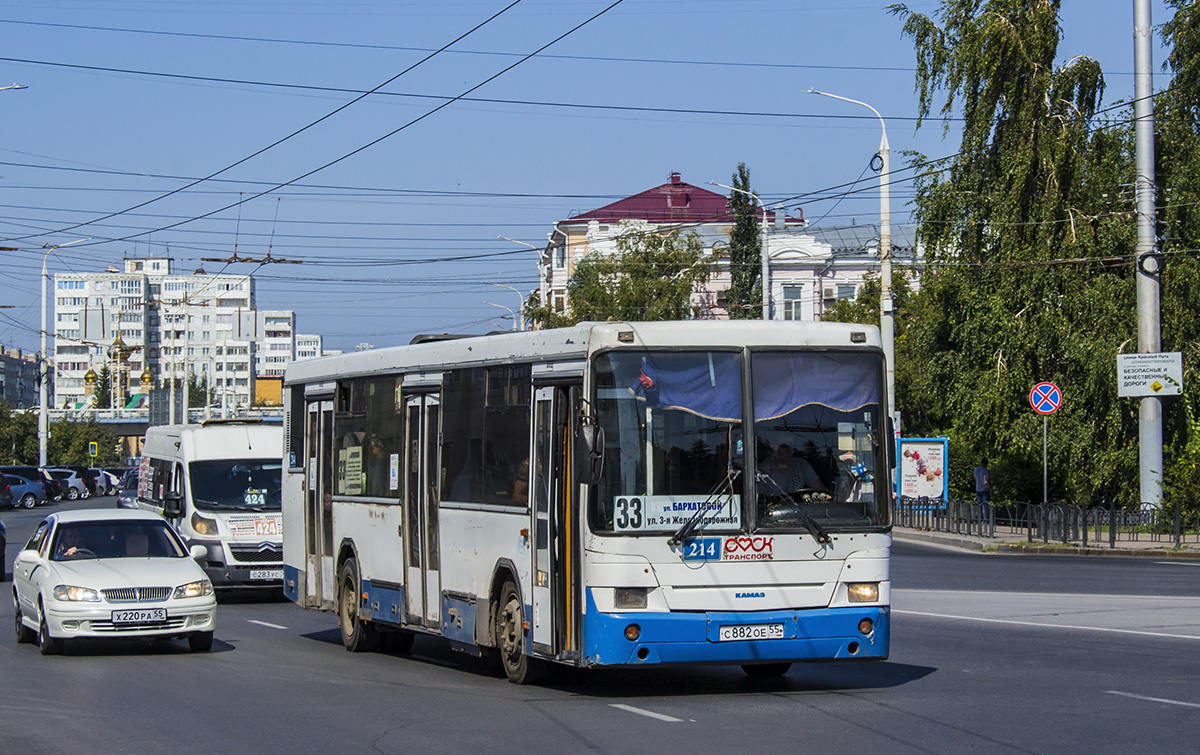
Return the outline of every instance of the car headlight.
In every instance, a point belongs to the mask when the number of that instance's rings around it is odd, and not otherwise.
[[[852,603],[862,603],[877,602],[879,599],[879,583],[847,583],[848,600]]]
[[[175,589],[173,597],[177,599],[199,597],[213,594],[213,589],[211,581],[207,579],[188,583],[180,586]]]
[[[198,535],[205,536],[218,536],[217,520],[202,516],[198,512],[194,512],[190,520],[191,527]]]
[[[53,593],[55,599],[60,601],[77,602],[100,602],[100,596],[97,590],[89,588],[67,585],[59,585],[54,588]]]

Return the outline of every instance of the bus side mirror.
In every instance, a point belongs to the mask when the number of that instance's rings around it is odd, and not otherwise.
[[[890,469],[895,470],[896,466],[898,451],[898,441],[895,436],[893,417],[888,416],[885,421],[886,442],[883,444],[887,457],[888,465]]]
[[[581,483],[589,485],[597,484],[601,478],[603,466],[604,432],[602,428],[592,424],[582,424],[576,433],[575,450],[575,471],[576,477]]]
[[[168,492],[163,495],[163,514],[164,518],[179,518],[183,516],[184,510],[182,495],[179,492]]]

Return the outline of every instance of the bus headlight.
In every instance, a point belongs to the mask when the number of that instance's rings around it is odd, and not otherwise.
[[[191,527],[198,535],[205,536],[217,536],[218,532],[216,520],[205,517],[199,514],[199,512],[194,512],[190,520]]]
[[[614,588],[614,607],[618,609],[643,609],[647,607],[647,588],[643,587],[635,588]]]
[[[847,583],[848,600],[852,603],[862,603],[877,602],[879,599],[879,583]]]

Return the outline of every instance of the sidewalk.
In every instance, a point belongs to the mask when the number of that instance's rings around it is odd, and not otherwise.
[[[1098,543],[1090,539],[1087,548],[1082,547],[1081,541],[1068,544],[1051,542],[1044,545],[1040,540],[1029,544],[1024,533],[997,532],[995,538],[991,538],[898,527],[893,528],[893,538],[898,541],[929,543],[983,553],[1094,556],[1117,556],[1200,559],[1200,542],[1186,542],[1177,550],[1170,539],[1154,542],[1147,540],[1130,541],[1118,539],[1114,547],[1110,549],[1107,538]]]

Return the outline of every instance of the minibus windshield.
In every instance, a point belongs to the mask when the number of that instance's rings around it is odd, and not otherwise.
[[[192,499],[197,509],[209,511],[218,510],[237,510],[258,511],[281,510],[281,461],[274,459],[223,459],[191,462],[189,466]]]

